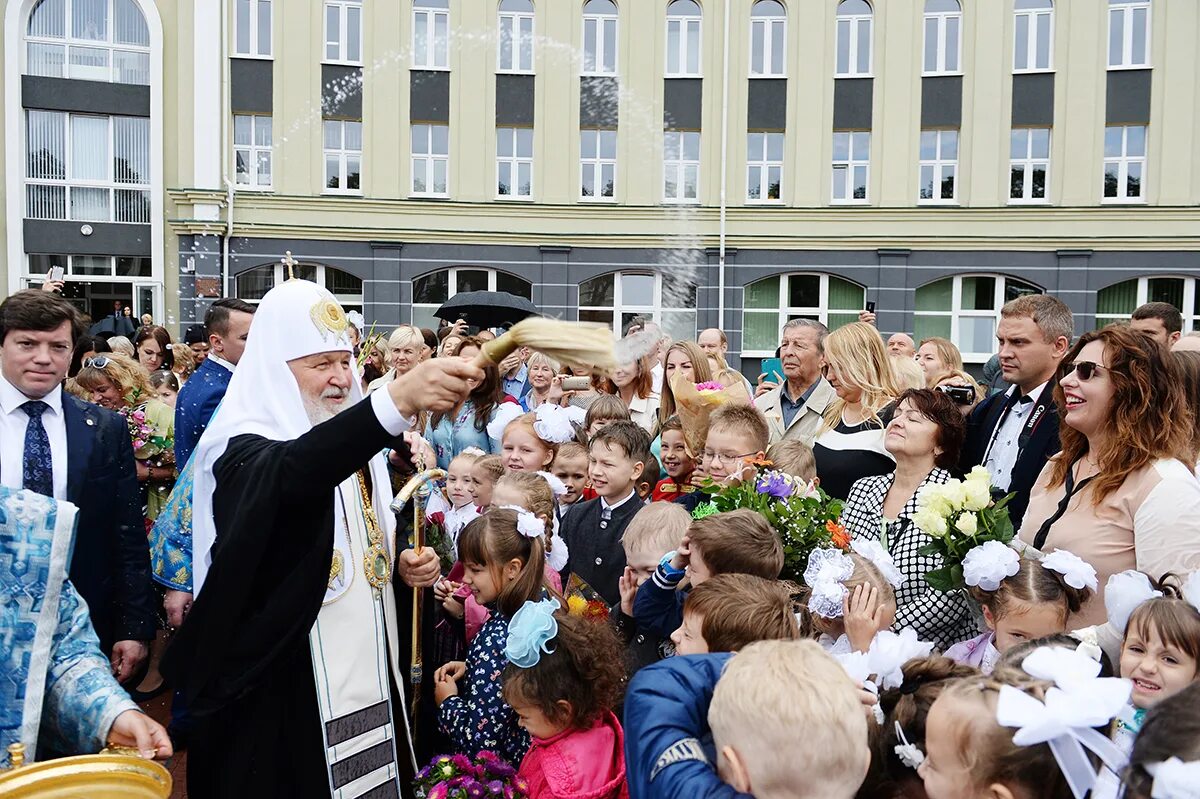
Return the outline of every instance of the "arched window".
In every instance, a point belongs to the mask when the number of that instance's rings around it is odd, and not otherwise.
[[[502,72],[531,73],[534,69],[534,7],[531,0],[500,0],[498,21],[499,27],[499,38],[497,71]]]
[[[40,0],[31,12],[27,29],[25,75],[144,85],[150,84],[150,38],[147,23],[135,0]]]
[[[818,273],[797,273],[769,277],[747,285],[744,291],[743,334],[742,357],[771,357],[779,345],[781,328],[790,319],[804,318],[819,321],[832,329],[857,321],[859,312],[865,307],[865,289],[860,285],[833,275]]]
[[[667,6],[667,42],[666,77],[701,77],[701,32],[702,14],[700,6],[693,0],[674,0]]]
[[[1001,275],[968,275],[945,278],[915,289],[914,339],[918,341],[932,337],[948,338],[958,346],[965,361],[973,363],[986,362],[996,350],[995,336],[1001,309],[1006,302],[1024,295],[1042,293],[1042,289],[1029,283]]]
[[[924,15],[924,54],[923,75],[949,74],[958,74],[961,70],[961,36],[962,10],[958,0],[925,0]]]
[[[750,77],[785,77],[786,31],[786,12],[784,6],[777,0],[757,0],[751,10],[751,50]]]
[[[835,76],[840,77],[867,77],[871,75],[872,65],[872,8],[866,0],[841,0],[837,8],[836,33],[836,53]]]
[[[1014,72],[1048,71],[1053,68],[1053,29],[1054,12],[1052,0],[1016,0],[1014,8]]]
[[[317,263],[306,262],[297,264],[294,268],[295,277],[314,282],[330,291],[346,311],[363,311],[363,281],[348,272]],[[282,262],[255,267],[236,276],[236,292],[238,297],[256,305],[275,286],[287,279]]]
[[[436,330],[439,324],[433,314],[442,304],[457,294],[472,291],[501,291],[532,300],[532,284],[522,278],[497,270],[480,267],[454,267],[422,275],[413,281],[412,324]]]
[[[1113,322],[1127,321],[1137,307],[1148,302],[1166,302],[1180,310],[1183,317],[1183,332],[1190,332],[1197,329],[1197,321],[1200,317],[1200,294],[1197,290],[1197,279],[1189,277],[1161,276],[1148,276],[1127,280],[1101,289],[1097,294],[1096,327],[1100,328]]]
[[[615,335],[620,336],[633,317],[640,316],[656,322],[674,338],[693,340],[696,336],[696,287],[694,283],[675,274],[640,272],[616,272],[598,276],[579,284],[579,321],[599,323],[611,326]]]
[[[615,75],[617,71],[618,9],[612,0],[587,0],[583,7],[584,59],[582,69],[583,75]]]

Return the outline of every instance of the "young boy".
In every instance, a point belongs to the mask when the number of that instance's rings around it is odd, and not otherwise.
[[[587,484],[588,460],[587,450],[583,445],[572,441],[561,445],[551,467],[552,474],[564,483],[568,492],[558,498],[560,509],[564,515],[566,510],[580,500]]]
[[[785,583],[745,574],[722,574],[705,581],[688,594],[683,607],[683,623],[671,636],[677,655],[705,654],[711,652],[736,652],[757,640],[793,640],[800,636],[793,605],[792,594]]]
[[[716,483],[740,481],[755,468],[747,462],[764,458],[769,444],[769,428],[765,416],[753,406],[730,403],[722,406],[712,413],[702,458],[706,474]]]
[[[629,524],[622,538],[627,564],[619,583],[621,602],[611,615],[619,634],[626,643],[630,672],[673,654],[673,648],[669,637],[653,632],[640,630],[633,616],[633,605],[639,586],[649,580],[664,555],[678,548],[689,526],[690,517],[682,507],[672,503],[652,503],[640,509]]]
[[[655,487],[651,497],[652,501],[676,501],[681,497],[694,493],[697,489],[690,481],[697,465],[688,451],[681,421],[678,416],[672,416],[664,422],[661,432],[661,460],[666,476]]]
[[[589,478],[598,498],[574,504],[562,521],[562,534],[570,553],[567,571],[585,581],[611,606],[620,600],[619,582],[627,563],[620,539],[630,521],[643,504],[636,491],[649,452],[650,442],[647,432],[635,423],[625,420],[608,423],[592,437],[589,447]]]
[[[767,459],[771,461],[774,469],[808,483],[816,482],[816,468],[815,459],[812,448],[799,439],[789,439],[774,443],[767,449]]]
[[[644,502],[649,501],[655,487],[659,481],[661,473],[661,468],[659,460],[652,453],[647,453],[645,464],[645,468],[642,475],[637,484],[637,492],[639,497]]]
[[[693,589],[716,574],[750,574],[770,580],[777,579],[783,566],[784,552],[778,535],[765,518],[749,509],[738,509],[693,521],[678,549],[660,562],[651,579],[639,588],[634,605],[634,616],[641,628],[654,631],[665,636],[674,632],[683,622],[683,609],[686,593],[676,590],[685,576],[690,577]]]

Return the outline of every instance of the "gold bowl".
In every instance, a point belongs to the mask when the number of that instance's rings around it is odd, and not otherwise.
[[[172,777],[162,764],[125,754],[102,753],[97,755],[87,755],[57,759],[25,765],[0,773],[0,797],[7,799],[168,799],[172,789]]]

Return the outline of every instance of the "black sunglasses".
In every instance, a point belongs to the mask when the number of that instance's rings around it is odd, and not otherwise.
[[[1063,374],[1065,376],[1075,373],[1081,381],[1089,381],[1096,375],[1098,371],[1111,371],[1106,367],[1090,361],[1078,361],[1065,364]]]

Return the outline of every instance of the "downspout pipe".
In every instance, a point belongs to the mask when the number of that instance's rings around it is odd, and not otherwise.
[[[732,0],[725,0],[724,6],[722,86],[720,177],[718,296],[718,328],[725,330],[726,240],[727,208],[729,109],[730,49],[730,33]]]

